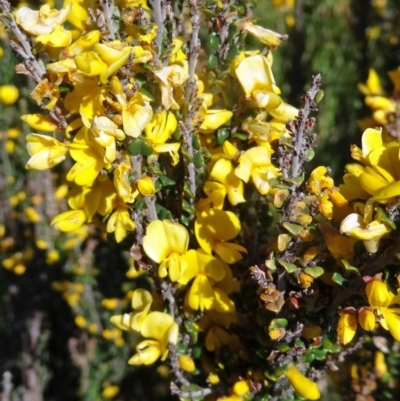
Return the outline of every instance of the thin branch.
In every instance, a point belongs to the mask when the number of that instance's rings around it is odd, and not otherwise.
[[[156,62],[158,65],[162,47],[162,40],[164,29],[164,24],[166,13],[161,0],[149,0],[153,10],[153,17],[154,21],[157,26],[157,33],[154,42],[156,46]]]
[[[183,391],[173,382],[171,382],[170,388],[172,395],[177,395],[181,398],[180,399],[184,398],[195,399],[198,397],[204,397],[212,393],[212,389],[210,388],[199,388],[198,390],[188,391]]]
[[[46,74],[46,69],[44,64],[42,60],[38,59],[34,56],[32,52],[32,48],[29,40],[26,34],[20,30],[17,24],[12,12],[12,8],[10,4],[7,0],[0,0],[0,8],[7,16],[10,20],[9,27],[11,31],[18,41],[24,53],[23,56],[26,59],[25,64],[26,66],[32,74],[34,79],[36,83],[41,82],[42,76]],[[29,69],[29,65],[32,65],[32,70]],[[29,61],[29,64],[26,63]]]
[[[155,196],[147,196],[145,197],[144,197],[147,208],[149,221],[153,221],[158,219],[157,213],[155,205],[155,200],[156,200]],[[140,178],[142,174],[141,166],[142,158],[141,156],[131,156],[131,160],[133,167],[134,171],[136,174],[136,178]]]
[[[195,167],[193,162],[194,152],[192,141],[192,136],[189,129],[185,123],[181,121],[179,124],[187,150],[192,159],[192,160],[187,163],[187,168],[189,177],[188,178],[190,190],[195,197],[197,188],[196,186]],[[194,199],[192,199],[190,203],[194,204]]]
[[[113,22],[114,0],[99,0],[100,4],[102,7],[105,20],[109,33],[107,36],[110,40],[114,40],[116,36],[117,29],[115,26]]]
[[[188,69],[189,77],[186,83],[185,93],[186,107],[186,117],[185,122],[190,128],[193,118],[190,114],[191,106],[194,99],[196,84],[195,75],[195,71],[201,45],[199,38],[198,38],[200,26],[200,22],[198,10],[197,5],[197,0],[190,0],[190,11],[192,27],[192,31],[189,46],[189,54]]]
[[[11,392],[13,388],[12,380],[12,376],[11,372],[7,371],[6,370],[3,374],[2,383],[3,389],[2,394],[1,401],[10,401],[10,398]]]
[[[291,173],[293,178],[297,177],[301,174],[302,165],[301,161],[302,149],[304,147],[305,135],[309,129],[307,126],[308,124],[308,116],[311,111],[317,109],[315,104],[314,99],[318,92],[321,84],[321,75],[317,74],[313,79],[313,83],[311,89],[305,94],[304,99],[305,103],[303,108],[299,112],[299,114],[295,122],[296,129],[295,148],[294,155],[292,161]]]

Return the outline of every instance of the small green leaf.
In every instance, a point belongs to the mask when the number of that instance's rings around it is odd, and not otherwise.
[[[319,266],[314,266],[316,267],[306,267],[303,271],[312,277],[316,279],[324,273],[324,269],[323,268]]]
[[[270,330],[276,329],[279,328],[286,328],[288,325],[288,320],[284,318],[277,318],[272,320],[268,328]]]
[[[377,213],[376,219],[381,222],[385,223],[391,227],[394,231],[396,228],[396,226],[394,222],[390,219],[388,217],[382,208],[378,208]]]
[[[218,65],[219,61],[219,60],[218,56],[215,54],[210,54],[207,60],[207,68],[210,70],[215,70]]]
[[[285,201],[289,195],[290,193],[288,189],[280,189],[275,193],[273,201],[274,207],[278,209],[282,208]]]
[[[340,286],[343,285],[343,284],[346,280],[340,273],[336,272],[332,275],[332,281],[340,285]]]
[[[233,135],[232,133],[232,138],[235,138],[245,141],[248,139],[248,134],[244,133],[234,133]]]
[[[285,222],[282,225],[288,232],[294,236],[298,236],[298,235],[303,229],[303,227],[301,225],[293,223]]]
[[[141,155],[145,157],[150,156],[153,152],[153,150],[151,146],[141,139],[133,139],[128,145],[128,151],[130,155],[135,156]]]
[[[314,158],[315,154],[314,148],[313,150],[311,147],[307,153],[306,157],[306,161],[308,162],[312,160]]]
[[[229,138],[230,134],[230,130],[227,128],[222,128],[217,131],[217,142],[219,146],[222,146],[226,139],[227,140]]]
[[[195,214],[195,210],[191,207],[190,203],[185,199],[182,200],[183,210],[185,211],[191,215],[193,215]]]
[[[199,135],[193,135],[192,138],[192,144],[194,149],[196,150],[200,150],[201,146]]]
[[[289,273],[293,273],[297,271],[297,266],[291,263],[285,261],[281,259],[277,261],[281,266],[285,268],[285,270]]]
[[[315,349],[314,352],[315,359],[321,361],[326,359],[327,354],[327,350],[322,348],[323,349]]]
[[[278,346],[279,351],[282,352],[286,352],[290,350],[290,348],[289,344],[285,343],[279,343]]]
[[[210,48],[213,52],[217,52],[220,44],[219,38],[216,33],[213,32],[209,37],[209,44]]]
[[[193,160],[193,164],[194,164],[196,168],[200,168],[204,166],[204,159],[201,153],[199,152],[198,152],[194,155]]]
[[[323,99],[324,95],[324,91],[320,89],[316,94],[315,99],[315,103],[318,104],[319,104],[322,99]]]
[[[359,271],[356,267],[351,265],[348,261],[344,259],[340,259],[343,264],[346,271],[353,272],[357,275],[360,276],[360,272]]]
[[[163,186],[170,186],[176,184],[176,182],[168,177],[169,176],[163,175],[159,177],[159,180]]]

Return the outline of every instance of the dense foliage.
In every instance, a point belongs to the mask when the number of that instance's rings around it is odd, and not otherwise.
[[[14,10],[6,0],[1,0],[4,71],[0,88],[1,117],[0,233],[1,271],[0,341],[7,345],[0,350],[4,400],[34,399],[211,400],[391,399],[399,391],[398,371],[400,363],[400,244],[398,235],[400,184],[400,77],[398,36],[394,22],[400,7],[386,1],[373,1],[363,9],[358,2],[302,1],[190,0],[186,1],[140,0],[66,0],[61,4],[18,5]],[[354,42],[346,41],[338,54],[330,46],[350,34],[341,28],[352,23]],[[371,117],[355,122],[363,107],[356,90],[363,96]],[[365,61],[380,48],[381,61],[367,69]],[[389,70],[389,80],[382,83],[374,67]],[[336,82],[343,70],[349,81]]]

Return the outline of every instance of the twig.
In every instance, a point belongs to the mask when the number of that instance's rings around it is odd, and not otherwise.
[[[147,208],[149,221],[153,221],[158,219],[157,213],[155,205],[155,200],[156,200],[155,196],[146,196],[144,197]],[[133,167],[137,179],[141,177],[142,173],[141,172],[141,167],[142,157],[140,156],[131,156],[131,160]]]
[[[114,0],[99,0],[100,4],[102,7],[104,16],[108,31],[109,32],[107,36],[110,40],[114,40],[115,39],[116,31],[117,31],[112,20],[113,16],[114,6]]]
[[[195,399],[198,397],[204,397],[212,393],[212,389],[210,388],[199,388],[198,390],[188,391],[183,391],[173,382],[171,382],[170,387],[171,393],[174,395],[178,395],[181,399],[184,398]]]
[[[302,154],[302,148],[304,147],[305,137],[306,134],[309,129],[308,124],[308,116],[311,111],[317,109],[315,104],[314,99],[318,92],[321,84],[321,75],[317,74],[313,79],[313,83],[311,89],[305,94],[304,99],[305,103],[303,108],[299,112],[298,116],[295,122],[296,132],[296,136],[294,139],[295,145],[295,149],[292,161],[291,174],[293,178],[298,177],[300,174],[302,168],[302,164],[300,159]]]
[[[201,45],[200,41],[198,37],[200,26],[199,19],[199,15],[197,5],[197,0],[190,0],[190,10],[192,27],[192,31],[189,46],[189,54],[188,69],[189,77],[186,83],[185,93],[186,107],[186,116],[185,121],[186,125],[190,127],[194,116],[190,116],[191,106],[194,99],[196,84],[195,75],[195,71]]]
[[[169,356],[169,360],[171,368],[177,380],[178,381],[182,384],[186,386],[189,386],[190,384],[189,380],[186,378],[179,365],[177,353],[177,349],[176,345],[170,342],[169,344],[168,342]]]
[[[26,60],[25,65],[28,70],[32,73],[33,77],[37,83],[41,81],[42,77],[46,72],[45,66],[42,60],[38,59],[33,55],[31,45],[28,38],[26,34],[21,31],[17,24],[12,12],[12,8],[10,4],[7,0],[0,0],[0,8],[7,16],[11,21],[9,25],[12,32],[18,41],[22,51],[21,56]],[[31,69],[28,67],[30,66],[34,67]]]
[[[162,40],[164,28],[165,15],[166,13],[162,4],[162,0],[149,0],[153,10],[153,15],[154,21],[157,26],[157,32],[156,36],[154,40],[154,44],[156,45],[156,64],[158,64],[162,48]]]
[[[10,397],[13,386],[12,381],[12,376],[11,372],[7,371],[6,370],[3,374],[2,386],[3,388],[2,394],[1,401],[10,401]]]
[[[190,189],[194,196],[196,195],[196,191],[197,189],[196,185],[195,168],[193,161],[194,153],[191,134],[186,124],[182,120],[179,124],[187,150],[192,159],[192,160],[187,163],[188,174],[189,176],[188,178]],[[191,199],[192,207],[194,203],[194,199]]]
[[[167,300],[169,303],[169,313],[175,320],[175,314],[176,302],[172,289],[172,284],[162,280],[161,285],[161,292],[164,300]]]

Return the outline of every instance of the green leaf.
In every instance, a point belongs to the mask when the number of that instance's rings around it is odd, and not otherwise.
[[[219,146],[222,146],[226,139],[227,140],[229,138],[230,134],[230,130],[227,128],[220,128],[217,132],[217,142]]]
[[[306,160],[307,162],[311,161],[314,157],[315,155],[315,153],[314,149],[309,149],[308,153],[307,151]]]
[[[382,208],[378,208],[376,218],[377,220],[387,224],[388,225],[394,230],[396,229],[396,224],[391,220],[388,217]]]
[[[193,160],[193,164],[194,164],[196,168],[200,168],[204,166],[204,159],[201,153],[199,152],[198,152],[194,155]]]
[[[232,138],[235,138],[245,141],[248,139],[248,134],[244,133],[233,133],[232,136]]]
[[[207,60],[207,68],[210,70],[215,70],[218,65],[219,61],[219,60],[218,56],[215,54],[210,54]]]
[[[199,135],[193,135],[192,138],[192,144],[194,149],[196,150],[200,150],[201,146],[201,144],[200,140]]]
[[[297,272],[297,266],[291,263],[285,261],[281,259],[277,261],[281,266],[285,268],[285,269],[288,273],[292,273]]]
[[[348,261],[344,259],[340,259],[340,260],[343,264],[346,271],[353,272],[357,275],[360,276],[360,272],[359,271],[356,267],[351,265]]]
[[[145,157],[150,156],[153,152],[153,151],[152,147],[143,140],[141,139],[133,139],[128,145],[128,151],[130,155],[135,156],[141,155]]]
[[[306,273],[315,279],[322,275],[324,273],[324,269],[323,268],[319,266],[314,266],[316,267],[306,267],[304,270],[305,274]]]
[[[176,183],[175,181],[171,179],[167,176],[165,175],[161,175],[158,180],[160,181],[163,186],[168,186],[175,185]]]
[[[327,355],[327,350],[322,348],[323,349],[315,349],[314,352],[315,359],[319,360],[320,361],[325,360]]]
[[[332,275],[332,281],[340,285],[340,286],[343,285],[343,284],[346,280],[340,273],[336,272]]]
[[[288,232],[294,236],[298,236],[301,231],[303,230],[303,226],[294,223],[284,222],[282,225]]]
[[[271,330],[279,328],[286,328],[288,325],[288,320],[284,318],[277,318],[272,320],[269,326],[269,330]]]
[[[209,37],[209,44],[211,51],[216,52],[217,52],[220,44],[220,42],[219,38],[216,33],[213,32]]]
[[[182,200],[183,210],[185,211],[191,215],[193,215],[195,214],[195,210],[191,207],[190,203],[185,199]]]

